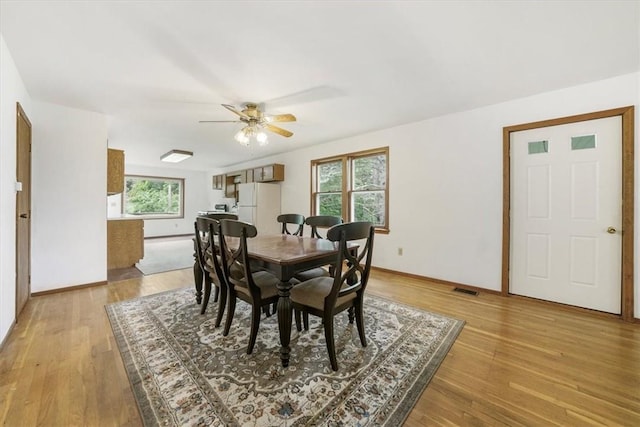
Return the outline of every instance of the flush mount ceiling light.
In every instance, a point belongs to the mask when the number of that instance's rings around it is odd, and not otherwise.
[[[193,156],[193,152],[181,150],[172,150],[160,156],[161,161],[173,163],[181,162],[182,161]]]

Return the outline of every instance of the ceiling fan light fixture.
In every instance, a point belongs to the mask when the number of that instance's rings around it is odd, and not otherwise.
[[[193,152],[183,150],[179,150],[175,149],[177,150],[172,150],[164,154],[160,157],[161,161],[173,163],[177,163],[187,159],[193,156]]]
[[[291,137],[293,133],[280,127],[272,125],[273,122],[294,122],[298,119],[291,113],[271,115],[265,114],[256,103],[244,103],[240,109],[228,104],[221,105],[239,117],[235,120],[205,120],[199,122],[242,122],[246,124],[243,128],[234,135],[234,139],[242,145],[249,146],[253,138],[260,146],[264,146],[268,144],[268,136],[266,131],[272,132],[284,137]]]
[[[235,140],[241,144],[247,146],[249,145],[249,138],[246,133],[246,131],[247,127],[246,127],[238,131],[234,137]]]
[[[256,135],[256,139],[258,142],[260,146],[264,146],[268,144],[268,137],[266,133],[264,131],[260,130]]]

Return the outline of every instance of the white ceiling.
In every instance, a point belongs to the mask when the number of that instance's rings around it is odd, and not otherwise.
[[[310,145],[640,70],[640,1],[172,1],[0,1],[0,29],[32,99],[111,115],[108,146],[125,149],[128,163],[161,167],[159,156],[173,148],[194,151],[194,157],[174,166],[185,169],[210,170]],[[295,134],[289,139],[273,134],[267,147],[242,147],[232,139],[240,123],[199,124],[199,120],[234,120],[234,115],[220,106],[221,102],[239,105],[248,101],[264,103],[268,113],[294,113],[299,121],[280,124]]]

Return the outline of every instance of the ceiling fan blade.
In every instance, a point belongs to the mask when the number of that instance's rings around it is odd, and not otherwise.
[[[242,123],[242,120],[200,120],[199,123]]]
[[[269,124],[265,124],[264,127],[268,130],[270,131],[278,134],[285,137],[289,137],[293,135],[293,133],[289,131],[279,127],[274,126]]]
[[[230,111],[236,114],[242,118],[247,119],[247,121],[250,117],[244,113],[240,111],[237,110],[234,106],[226,104],[220,104],[224,107]]]
[[[270,123],[271,122],[292,122],[297,120],[295,116],[291,114],[278,114],[274,115],[269,115],[265,116],[265,121]]]

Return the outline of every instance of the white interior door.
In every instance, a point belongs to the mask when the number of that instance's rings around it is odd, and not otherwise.
[[[605,118],[511,133],[511,200],[510,293],[618,314],[621,312],[621,223],[622,219],[621,158],[621,116]]]

